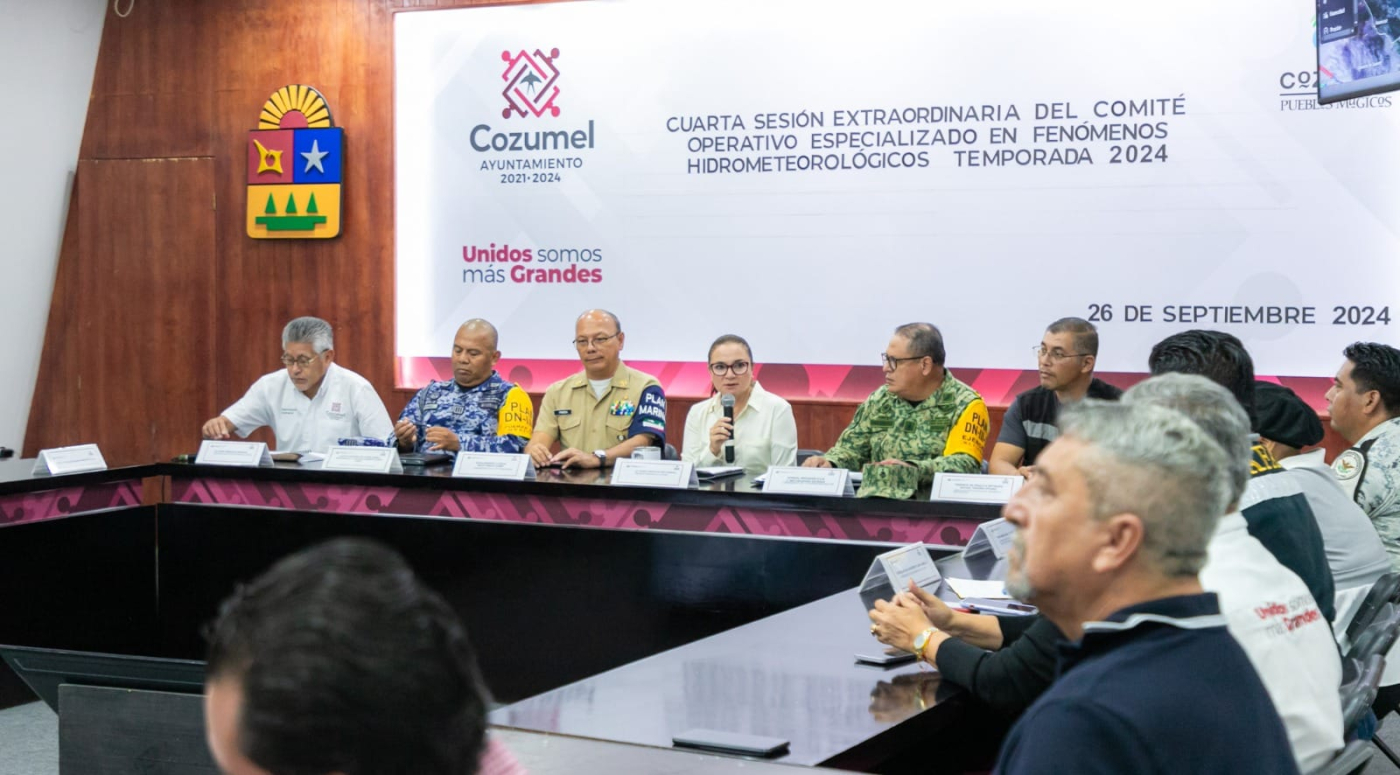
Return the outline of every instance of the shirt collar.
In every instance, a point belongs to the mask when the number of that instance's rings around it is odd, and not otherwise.
[[[1354,446],[1358,446],[1364,442],[1391,432],[1400,432],[1400,417],[1394,417],[1379,424],[1366,433]]]
[[[757,413],[762,413],[761,399],[756,401],[759,395],[764,392],[759,383],[755,380],[747,403],[744,410],[746,413],[750,407]],[[711,409],[716,412],[722,411],[721,400],[721,394],[716,393],[710,397]]]
[[[624,389],[628,387],[630,380],[630,370],[623,362],[619,361],[618,367],[611,379],[609,384],[611,389],[614,387]],[[573,389],[579,389],[590,385],[590,379],[587,375],[587,371],[581,371],[573,377],[573,382],[570,387]]]
[[[501,378],[494,369],[486,379],[474,386],[469,388],[464,388],[452,378],[448,380],[449,385],[453,388],[454,392],[463,393],[477,392],[486,389]]]
[[[1108,616],[1106,620],[1086,622],[1083,627],[1086,639],[1092,635],[1124,632],[1152,622],[1182,629],[1201,629],[1226,626],[1227,621],[1220,611],[1218,597],[1214,592],[1176,596],[1147,601],[1123,608]]]

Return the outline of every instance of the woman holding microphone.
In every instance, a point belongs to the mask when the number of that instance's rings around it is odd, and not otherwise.
[[[715,394],[690,408],[685,427],[682,459],[699,467],[734,465],[741,466],[746,474],[754,475],[764,473],[770,465],[791,466],[796,464],[797,436],[791,406],[783,399],[764,390],[754,378],[754,364],[749,343],[740,336],[729,334],[717,338],[710,347],[708,361]],[[725,416],[725,403],[732,401],[732,421]]]

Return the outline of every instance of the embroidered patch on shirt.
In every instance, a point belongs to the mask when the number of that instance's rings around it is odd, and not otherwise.
[[[609,410],[609,414],[615,416],[622,416],[624,417],[631,416],[635,413],[636,409],[635,405],[629,400],[624,399],[614,403]]]

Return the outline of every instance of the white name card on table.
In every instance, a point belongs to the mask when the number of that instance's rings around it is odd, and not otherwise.
[[[273,465],[273,460],[265,442],[246,442],[207,440],[201,443],[195,462],[201,464],[253,467]]]
[[[42,450],[39,454],[32,473],[36,475],[49,474],[66,474],[107,469],[108,467],[96,443]]]
[[[990,552],[999,560],[1004,558],[1011,545],[1017,528],[1001,517],[981,524],[976,528],[963,553],[965,557],[974,556]]]
[[[613,485],[683,489],[698,487],[698,480],[692,463],[677,461],[622,458],[615,461],[611,481]]]
[[[863,603],[867,609],[872,608],[876,599],[891,599],[894,595],[907,590],[910,579],[922,589],[930,593],[937,592],[942,577],[924,545],[920,543],[910,545],[881,554],[873,561],[861,585],[859,593]]]
[[[827,496],[841,497],[855,495],[850,476],[850,471],[840,468],[809,468],[797,466],[771,466],[766,474],[763,489],[766,493]]]
[[[492,453],[458,452],[452,473],[453,477],[512,480],[521,481],[535,478],[536,472],[531,457],[526,454]]]
[[[321,467],[322,471],[345,471],[369,473],[403,473],[403,467],[396,447],[335,446],[329,449]]]
[[[1024,483],[1024,477],[980,474],[960,474],[939,472],[934,475],[930,501],[952,501],[972,503],[1003,504],[1008,502],[1010,498]]]

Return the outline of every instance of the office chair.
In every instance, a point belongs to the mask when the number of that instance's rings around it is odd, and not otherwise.
[[[1376,697],[1385,665],[1385,658],[1378,653],[1365,660],[1348,660],[1344,668],[1344,680],[1339,690],[1343,715],[1344,738],[1352,738],[1357,725],[1369,710]]]
[[[1350,659],[1358,659],[1364,661],[1372,655],[1378,654],[1383,656],[1388,653],[1400,635],[1400,612],[1394,603],[1387,602],[1381,605],[1370,624],[1354,639],[1350,649],[1345,656]]]
[[[1370,625],[1381,605],[1390,602],[1396,602],[1400,592],[1400,572],[1391,572],[1381,576],[1372,586],[1345,630],[1347,644],[1354,643],[1357,637]]]

